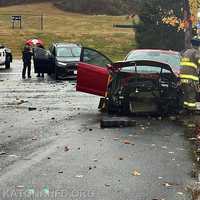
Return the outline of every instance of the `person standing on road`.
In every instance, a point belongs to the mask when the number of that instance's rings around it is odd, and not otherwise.
[[[27,46],[27,44],[24,48],[24,49],[22,53],[23,67],[22,74],[22,78],[25,79],[26,77],[26,70],[28,67],[27,74],[28,78],[31,78],[31,61],[33,53],[32,52],[30,46]]]
[[[195,110],[197,106],[197,99],[199,80],[199,76],[200,56],[200,50],[199,52],[200,44],[200,39],[196,38],[193,38],[191,41],[192,47],[186,50],[182,53],[182,56],[180,66],[180,74],[181,84],[183,92],[183,107],[188,110]]]
[[[38,77],[42,76],[40,77],[44,78],[44,73],[39,73],[38,72],[37,77]],[[44,49],[44,46],[41,44],[40,44],[36,46],[36,48],[40,48]]]

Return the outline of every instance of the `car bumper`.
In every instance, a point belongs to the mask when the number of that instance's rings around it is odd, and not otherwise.
[[[59,66],[61,65],[56,66],[56,72],[58,77],[61,78],[67,78],[71,75],[76,76],[77,74],[77,68],[76,64],[68,64],[65,66]]]

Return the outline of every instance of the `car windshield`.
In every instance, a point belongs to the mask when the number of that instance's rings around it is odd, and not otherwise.
[[[160,51],[155,51],[151,50],[149,51],[143,50],[145,51],[134,51],[132,52],[127,56],[126,61],[143,60],[150,60],[165,63],[171,66],[172,69],[176,69],[180,64],[180,56],[177,52],[177,54],[168,52]]]
[[[59,57],[80,57],[81,52],[81,48],[79,47],[58,47],[57,50],[56,56]]]

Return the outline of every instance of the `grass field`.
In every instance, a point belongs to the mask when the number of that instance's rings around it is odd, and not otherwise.
[[[121,60],[128,51],[135,48],[134,33],[132,29],[119,29],[113,28],[113,24],[126,24],[131,22],[126,19],[125,16],[108,16],[104,15],[100,16],[92,15],[94,16],[70,13],[59,10],[50,3],[40,3],[38,4],[31,4],[15,6],[3,7],[0,8],[0,42],[5,44],[12,48],[15,57],[19,57],[21,54],[21,50],[25,41],[30,38],[40,38],[44,40],[46,48],[52,41],[57,42],[62,41],[79,43],[85,46],[97,49],[104,53],[114,60]],[[13,30],[11,27],[11,15],[22,15],[23,21],[21,30],[17,28]],[[44,13],[44,30],[40,30],[40,14]]]

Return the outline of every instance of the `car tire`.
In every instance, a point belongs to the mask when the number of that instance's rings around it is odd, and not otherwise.
[[[10,69],[10,62],[6,62],[5,64],[5,68],[8,69]]]
[[[117,112],[117,108],[116,107],[113,103],[111,99],[110,98],[107,102],[106,107],[107,105],[107,113],[110,114],[115,114]]]

